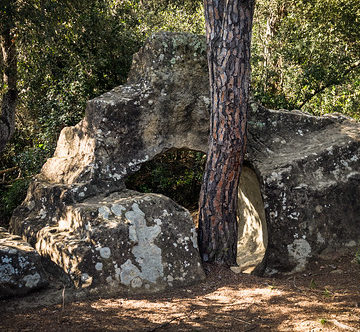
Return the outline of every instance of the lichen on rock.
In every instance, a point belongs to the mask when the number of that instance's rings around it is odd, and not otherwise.
[[[4,228],[0,228],[0,298],[17,295],[24,295],[34,290],[45,287],[48,283],[46,274],[41,263],[41,258],[35,250],[18,236],[10,235]]]

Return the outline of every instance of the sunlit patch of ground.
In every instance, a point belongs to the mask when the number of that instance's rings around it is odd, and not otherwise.
[[[341,257],[335,262],[334,260],[315,263],[305,272],[294,275],[274,278],[262,278],[241,274],[237,275],[226,269],[208,266],[208,277],[206,281],[194,286],[156,295],[94,299],[89,298],[70,303],[52,305],[42,308],[38,308],[37,294],[33,294],[31,301],[27,298],[27,305],[21,305],[26,299],[18,300],[16,309],[16,301],[0,302],[0,331],[181,331],[360,331],[360,264],[350,262],[353,258],[351,253]]]

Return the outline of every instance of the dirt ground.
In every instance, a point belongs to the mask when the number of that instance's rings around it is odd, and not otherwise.
[[[165,293],[142,296],[120,296],[108,298],[83,297],[73,291],[65,289],[58,285],[47,290],[37,292],[23,298],[0,301],[0,331],[160,331],[360,331],[360,265],[354,258],[354,250],[341,253],[335,253],[320,260],[312,262],[305,272],[289,275],[280,275],[266,278],[234,273],[227,269],[215,266],[205,266],[207,273],[207,279],[199,284]]]

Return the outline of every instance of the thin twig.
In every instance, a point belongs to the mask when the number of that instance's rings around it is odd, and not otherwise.
[[[251,325],[253,324],[246,321],[239,318],[233,317],[232,318],[232,319],[242,322],[249,325]]]
[[[32,176],[27,176],[23,177],[19,177],[15,179],[9,180],[11,181],[5,181],[4,179],[1,181],[0,182],[1,185],[8,186],[10,187],[11,186],[16,182],[19,180],[26,180],[32,178]]]
[[[328,320],[328,322],[332,323],[336,326],[342,329],[343,329],[356,332],[360,331],[357,329],[342,323],[337,321],[338,320],[332,319],[334,320]]]
[[[64,283],[64,287],[62,293],[62,309],[64,312],[65,304],[65,291],[66,287]]]
[[[293,286],[300,291],[302,291],[299,287],[298,288],[295,282],[295,278],[296,278],[294,275],[293,280]]]
[[[17,166],[3,170],[0,170],[0,175],[14,171],[20,168]]]
[[[169,325],[174,321],[179,320],[181,320],[186,317],[190,317],[190,316],[194,311],[195,310],[191,310],[188,314],[180,315],[182,316],[175,317],[168,321],[155,327],[154,328],[147,331],[148,332],[154,332]]]

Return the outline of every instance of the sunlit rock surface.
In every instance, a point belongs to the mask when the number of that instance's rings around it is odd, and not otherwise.
[[[152,281],[144,277],[149,276],[135,256],[138,249],[131,250],[116,239],[123,239],[124,244],[135,239],[133,224],[139,223],[155,231],[151,234],[155,244],[167,227],[170,228],[176,217],[168,217],[160,226],[153,219],[162,219],[136,202],[145,215],[136,221],[132,220],[134,211],[130,196],[123,209],[116,208],[117,217],[111,206],[114,195],[126,196],[124,178],[139,169],[141,164],[172,148],[187,148],[206,152],[209,128],[209,90],[204,37],[185,34],[159,33],[148,40],[135,57],[128,83],[88,102],[85,118],[78,125],[62,130],[54,157],[48,160],[37,179],[30,186],[27,198],[12,216],[11,231],[28,239],[28,241],[46,256],[56,253],[52,259],[73,277],[75,285],[120,285],[130,290],[139,289],[140,279],[132,283],[128,277],[121,279],[122,268],[133,276],[141,279],[141,288]],[[256,273],[302,270],[310,258],[317,255],[326,248],[355,244],[360,240],[360,124],[340,116],[317,117],[295,111],[269,110],[253,103],[248,124],[247,166],[253,171],[249,185],[255,187],[242,189],[243,199],[248,202],[241,214],[250,217],[239,227],[248,238],[239,238],[244,254],[248,245],[250,257],[253,251],[262,253],[253,268]],[[174,280],[180,273],[165,274],[165,266],[191,264],[195,275],[198,273],[199,258],[191,260],[183,245],[178,257],[164,256],[165,249],[151,261],[161,271],[159,262],[162,261],[163,275],[159,272],[160,288],[177,284]],[[168,209],[168,203],[163,197],[157,202],[159,211]],[[123,249],[125,260],[114,259],[115,263],[109,258],[116,251],[121,257]],[[90,230],[95,226],[103,231],[103,240]],[[164,239],[164,247],[174,247],[174,238]],[[191,234],[192,225],[184,223],[184,234]],[[108,231],[112,226],[114,241],[107,242]],[[194,280],[190,273],[182,285]],[[62,229],[66,230],[68,240],[62,235]],[[102,254],[97,249],[97,243],[103,248]],[[238,270],[248,270],[246,264]],[[256,210],[258,217],[250,214]],[[88,242],[88,247],[79,245]]]
[[[46,274],[41,263],[41,257],[29,244],[22,240],[19,236],[11,235],[3,228],[0,227],[0,298],[3,298],[16,295],[24,295],[34,290],[47,286],[48,283]]]
[[[135,56],[129,78],[128,84],[118,87],[88,102],[85,118],[78,125],[62,130],[54,156],[47,161],[42,170],[41,174],[47,182],[70,184],[88,182],[94,184],[103,191],[111,191],[122,185],[124,177],[138,169],[142,163],[169,149],[186,147],[196,150],[202,150],[207,144],[209,123],[207,110],[209,106],[208,87],[208,80],[205,74],[207,67],[205,53],[205,40],[197,36],[185,34],[171,34],[163,33],[152,37]],[[79,199],[93,195],[85,191],[81,191]]]
[[[102,196],[97,196],[68,207],[56,226],[45,226],[39,232],[35,246],[38,252],[43,256],[49,258],[68,273],[77,287],[104,287],[134,292],[159,291],[170,287],[188,284],[203,279],[204,275],[199,260],[197,245],[196,231],[188,211],[162,195],[148,194],[142,194],[130,191],[124,191],[120,193],[114,193],[106,197]]]
[[[256,174],[251,168],[244,166],[241,174],[240,183],[238,194],[239,199],[238,204],[238,231],[237,254],[237,267],[231,267],[235,273],[257,273],[261,274],[263,271],[263,261],[268,243],[268,237],[267,228],[264,205],[261,193],[260,184]]]

